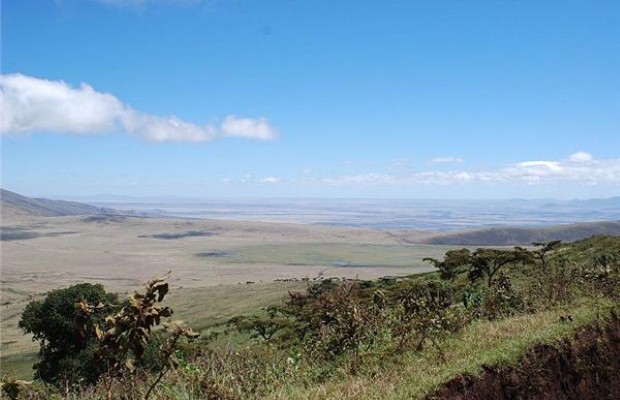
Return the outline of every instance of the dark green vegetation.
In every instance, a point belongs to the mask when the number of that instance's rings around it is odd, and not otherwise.
[[[574,333],[588,326],[603,331],[614,323],[620,300],[620,238],[600,236],[568,244],[559,242],[539,243],[530,248],[459,250],[448,251],[442,259],[428,259],[439,272],[405,278],[388,278],[371,281],[327,279],[308,284],[306,291],[289,293],[282,303],[265,308],[262,313],[232,318],[225,324],[213,327],[191,343],[179,339],[192,331],[151,331],[170,311],[158,304],[168,290],[163,281],[152,281],[146,295],[134,295],[127,306],[103,319],[97,313],[105,308],[95,300],[79,301],[65,317],[64,335],[78,338],[92,335],[94,358],[107,354],[106,362],[96,361],[98,368],[104,367],[96,385],[90,386],[79,380],[48,379],[52,386],[37,382],[24,388],[16,387],[24,383],[5,378],[5,391],[20,391],[25,398],[48,398],[55,393],[59,398],[103,399],[107,398],[212,399],[298,398],[329,399],[399,399],[422,398],[436,394],[461,395],[463,391],[446,389],[447,382],[477,381],[482,371],[515,363],[539,345],[556,346],[559,340],[570,340]],[[43,315],[34,313],[27,319],[31,324]],[[83,359],[85,371],[91,368],[92,359]],[[619,385],[610,374],[608,385]],[[534,367],[523,375],[537,374]],[[511,398],[508,392],[496,398]],[[578,355],[574,362],[582,362]]]
[[[102,285],[94,285],[85,283],[50,292],[43,301],[33,301],[25,308],[18,326],[25,332],[33,335],[33,340],[40,341],[39,361],[34,365],[35,377],[47,382],[56,383],[83,380],[87,382],[94,382],[97,378],[92,351],[92,337],[76,334],[74,319],[76,313],[75,304],[82,300],[96,304],[100,303],[111,304],[117,303],[115,295],[106,293]],[[104,309],[100,309],[91,316],[94,320],[104,315]]]

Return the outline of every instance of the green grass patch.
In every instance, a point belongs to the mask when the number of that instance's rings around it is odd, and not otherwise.
[[[395,267],[428,266],[428,264],[421,261],[423,257],[439,257],[447,250],[455,248],[451,246],[419,245],[376,245],[370,244],[364,245],[354,244],[322,243],[290,243],[286,244],[276,244],[254,245],[228,249],[233,256],[218,259],[220,263],[243,264],[271,264],[301,266],[321,265],[329,267],[344,267],[348,266],[365,267],[380,267],[384,266]]]
[[[33,371],[32,367],[36,358],[36,353],[21,353],[19,354],[14,354],[0,357],[0,371],[4,374],[6,373],[19,379],[30,380],[33,376]]]

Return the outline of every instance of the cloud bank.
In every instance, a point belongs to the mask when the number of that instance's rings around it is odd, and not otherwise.
[[[324,186],[355,189],[364,188],[409,188],[435,186],[451,187],[473,185],[528,185],[537,186],[569,184],[588,187],[595,186],[620,189],[620,158],[597,159],[587,152],[577,152],[562,160],[543,160],[525,161],[483,170],[454,169],[450,171],[430,169],[413,171],[409,170],[405,173],[393,173],[377,171],[354,174],[315,175],[311,169],[304,169],[295,176],[286,178],[277,176],[259,178],[248,175],[242,179],[226,178],[225,183],[245,183],[276,185],[302,185],[306,187]]]
[[[0,107],[2,111],[0,122],[0,133],[14,135],[41,132],[52,132],[66,134],[87,135],[114,132],[123,132],[139,136],[146,140],[154,142],[208,142],[219,136],[235,136],[249,139],[270,140],[277,138],[277,133],[265,118],[238,118],[232,115],[226,116],[220,126],[208,125],[202,126],[183,120],[175,116],[160,116],[143,113],[124,103],[111,94],[99,92],[83,82],[79,87],[73,87],[63,81],[54,81],[36,78],[20,74],[0,75]]]
[[[403,186],[412,186],[422,184],[437,184],[444,185],[470,183],[520,183],[538,185],[564,183],[575,183],[595,185],[602,184],[620,185],[620,158],[612,159],[595,159],[591,154],[582,151],[573,154],[564,160],[551,160],[525,161],[506,166],[485,170],[468,170],[458,169],[447,171],[430,170],[424,171],[416,171],[402,175],[385,174],[373,172],[360,174],[318,178],[320,183],[338,186],[375,186],[380,185]]]

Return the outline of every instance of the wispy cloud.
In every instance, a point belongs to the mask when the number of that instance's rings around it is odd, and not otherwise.
[[[276,184],[282,182],[282,179],[278,177],[267,177],[259,180],[260,183],[269,184]]]
[[[17,135],[26,133],[49,132],[83,135],[113,132],[123,132],[137,135],[148,141],[159,142],[207,142],[219,136],[237,136],[252,139],[270,140],[277,136],[274,129],[265,118],[240,118],[230,115],[225,118],[219,129],[213,125],[198,125],[174,116],[159,116],[141,112],[124,103],[111,94],[99,92],[84,82],[78,87],[73,87],[65,82],[41,79],[20,74],[0,75],[0,87],[1,93],[0,104],[2,111],[0,123],[0,133]]]
[[[515,185],[529,185],[538,186],[564,184],[571,184],[592,186],[599,185],[603,187],[620,189],[620,159],[596,159],[592,156],[589,161],[576,161],[572,155],[565,160],[553,161],[524,161],[493,169],[479,170],[425,170],[411,171],[405,174],[374,172],[325,176],[318,175],[308,168],[295,177],[270,176],[259,178],[249,174],[242,178],[228,178],[219,182],[227,184],[252,184],[315,187],[319,186],[352,189],[385,188],[396,188],[400,189],[435,186],[459,186],[488,184],[500,187]]]
[[[432,159],[428,161],[428,164],[444,164],[457,163],[461,163],[464,161],[463,158],[450,156],[446,156],[444,157],[437,157]]]
[[[379,186],[383,185],[410,186],[421,184],[437,184],[441,185],[471,183],[511,183],[540,184],[553,184],[567,182],[589,184],[605,184],[620,185],[620,158],[610,159],[596,159],[587,152],[578,152],[563,160],[551,160],[525,161],[506,166],[485,170],[461,170],[441,171],[433,170],[413,172],[409,174],[396,176],[391,174],[369,173],[321,178],[320,182],[331,185],[344,186]]]
[[[373,173],[365,173],[361,174],[351,175],[336,177],[327,177],[317,180],[321,183],[339,186],[343,185],[356,186],[392,185],[402,183],[403,179],[389,174]]]

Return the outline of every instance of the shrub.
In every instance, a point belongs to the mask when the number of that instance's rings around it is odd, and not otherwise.
[[[495,319],[509,316],[524,311],[525,307],[525,303],[521,295],[514,290],[511,280],[508,276],[500,272],[496,278],[492,280],[490,285],[486,290],[483,298],[482,307],[482,316],[491,319]]]
[[[398,293],[392,321],[390,325],[396,342],[396,350],[401,351],[407,349],[412,341],[416,342],[415,346],[416,350],[421,351],[427,341],[432,343],[441,353],[439,342],[444,336],[461,328],[464,322],[458,309],[453,307],[451,290],[445,285],[431,282],[424,284],[414,284]]]
[[[383,313],[386,300],[382,292],[371,288],[360,288],[359,281],[351,280],[350,281],[322,283],[310,286],[306,293],[290,293],[288,301],[282,312],[294,321],[290,326],[298,333],[299,342],[303,344],[307,352],[330,359],[345,354],[351,354],[353,358],[357,358],[360,348],[364,345],[370,344],[376,339],[378,330],[382,329]]]
[[[94,321],[91,317],[102,305],[91,305],[82,299],[76,306],[82,312],[76,320],[80,322],[80,331],[87,335],[94,333],[97,340],[95,355],[99,367],[112,379],[116,377],[123,377],[127,372],[133,373],[137,366],[142,365],[143,356],[151,338],[151,330],[162,322],[162,318],[170,317],[174,311],[168,307],[162,307],[160,303],[169,291],[169,284],[163,279],[158,278],[147,283],[145,293],[135,293],[129,297],[129,302],[116,314],[107,316],[104,321]],[[175,322],[164,325],[169,333],[169,337],[162,344],[160,348],[159,361],[161,368],[158,374],[147,390],[143,399],[147,399],[167,371],[178,366],[178,361],[175,355],[177,343],[182,337],[193,338],[198,336],[192,329],[180,321]]]
[[[31,333],[34,341],[40,341],[40,347],[37,361],[33,367],[36,377],[47,382],[58,383],[62,381],[73,383],[83,380],[87,382],[95,382],[98,376],[93,357],[93,350],[94,338],[92,334],[87,334],[76,329],[75,320],[78,315],[75,304],[82,300],[99,305],[98,309],[90,315],[89,319],[96,319],[102,316],[104,312],[113,309],[109,304],[114,303],[116,299],[115,295],[106,292],[101,284],[94,285],[87,283],[82,283],[67,288],[52,291],[41,301],[32,301],[26,307],[19,322],[19,327],[26,333]]]

